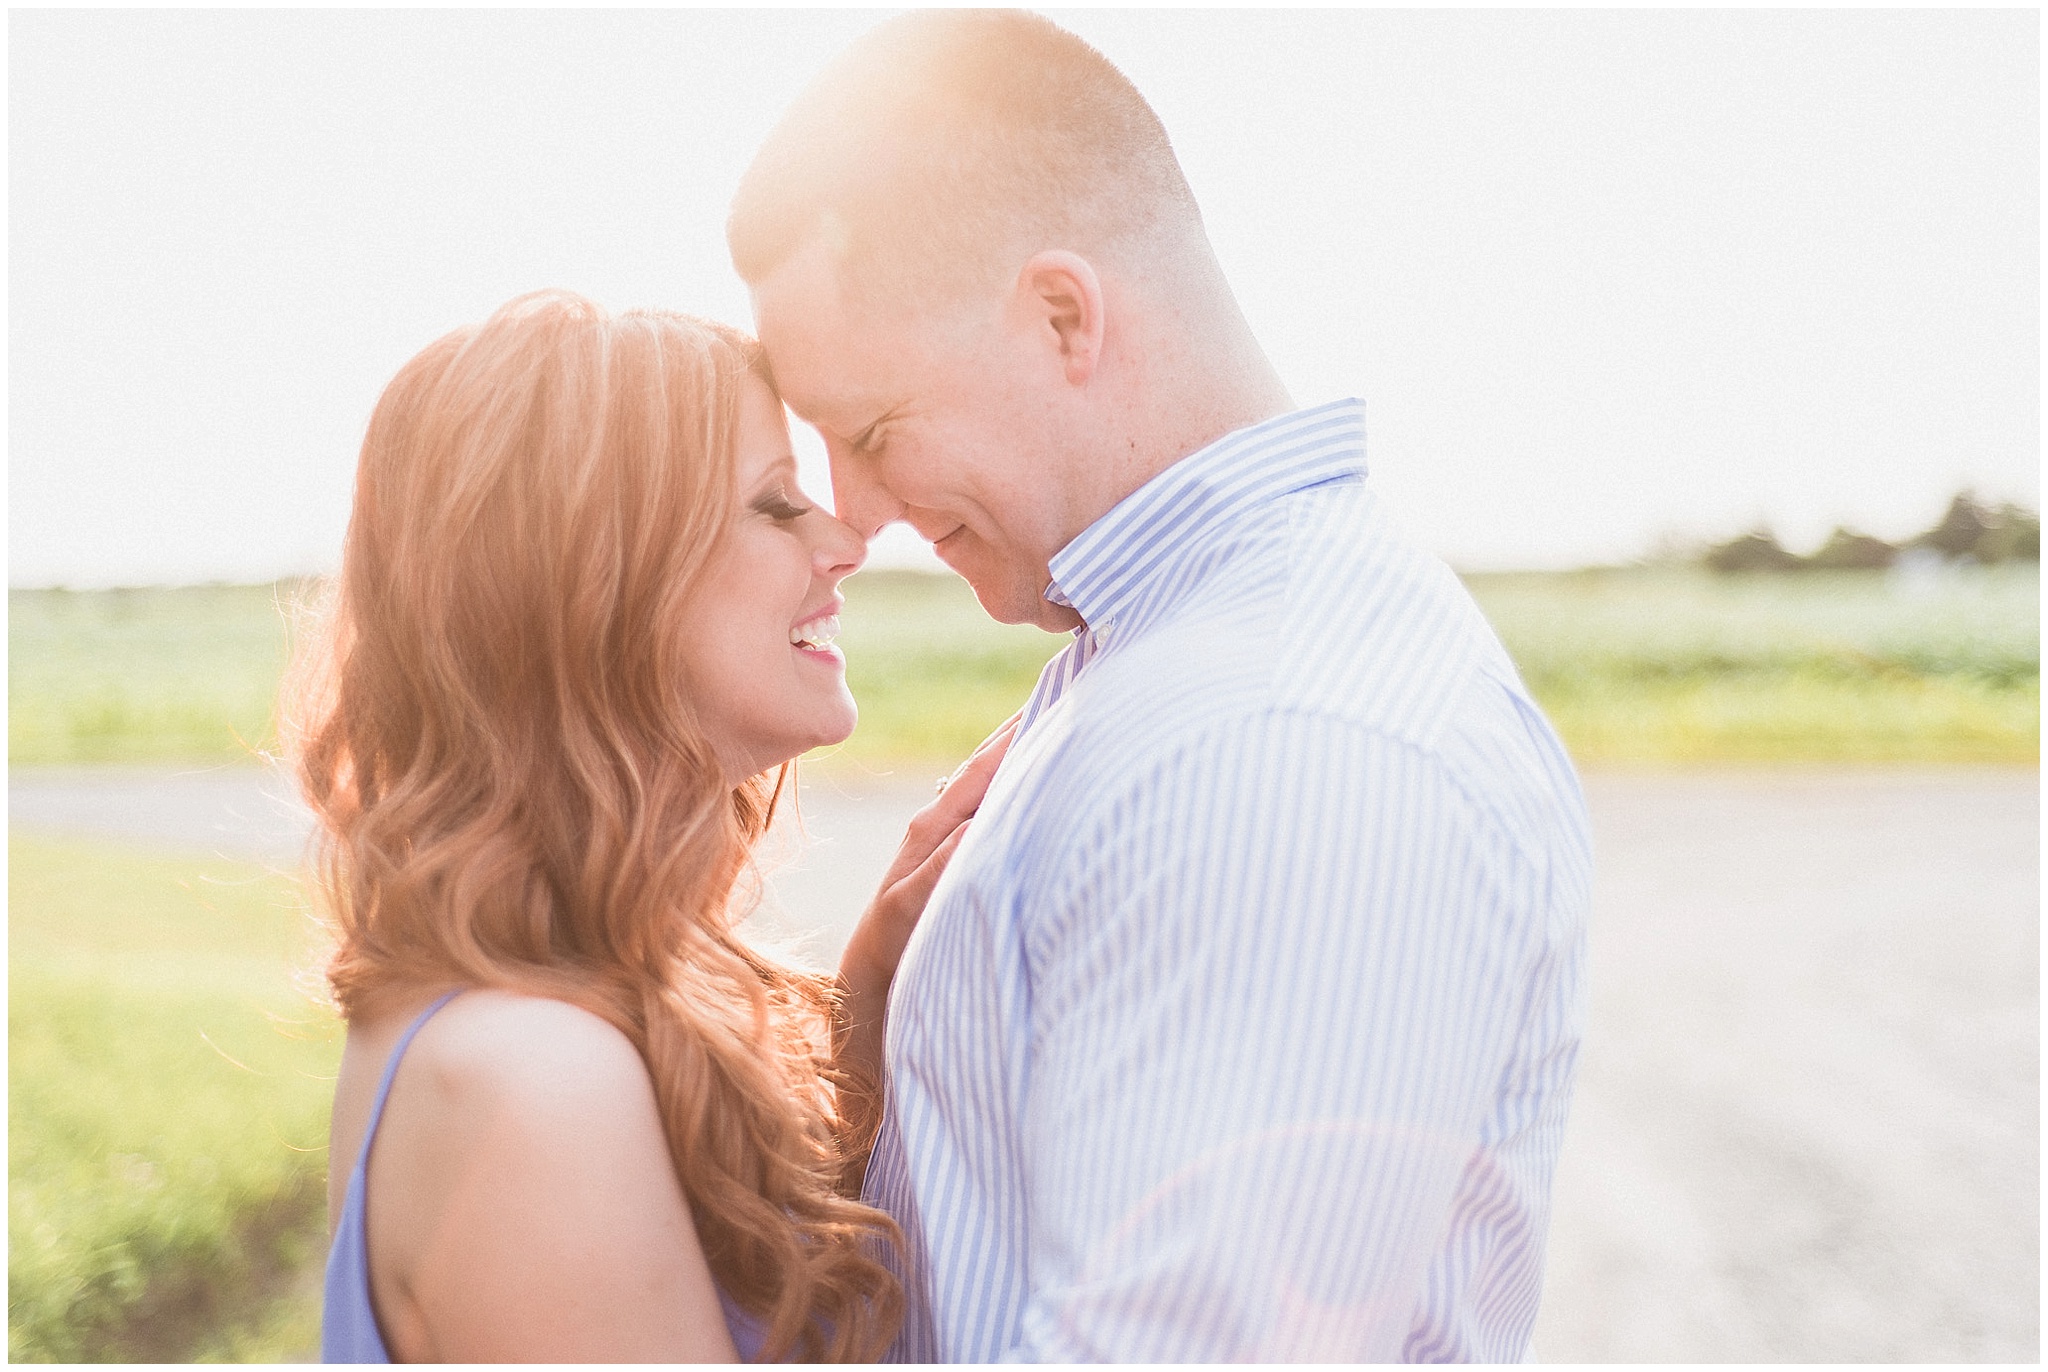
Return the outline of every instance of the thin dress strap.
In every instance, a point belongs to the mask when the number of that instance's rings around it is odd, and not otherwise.
[[[366,1229],[366,1186],[367,1162],[397,1070],[415,1036],[431,1017],[462,991],[460,987],[441,996],[420,1013],[402,1035],[387,1059],[345,1194],[343,1208],[328,1255],[322,1325],[322,1361],[326,1363],[387,1363],[391,1360],[377,1323],[371,1298]]]
[[[424,1009],[406,1029],[389,1056],[383,1070],[355,1165],[351,1174],[352,1178],[364,1176],[371,1144],[377,1132],[390,1090],[401,1062],[415,1036],[434,1015],[461,992],[460,988],[444,994]]]

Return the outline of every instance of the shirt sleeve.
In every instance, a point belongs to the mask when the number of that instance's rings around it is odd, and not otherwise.
[[[1482,1137],[1526,1004],[1537,888],[1518,849],[1470,804],[1437,756],[1356,725],[1311,714],[1275,714],[1202,736],[1082,811],[1052,884],[1021,923],[1032,1010],[1023,1124],[1030,1291],[1010,1359],[1074,1361],[1380,1360],[1400,1358],[1463,1176],[1482,1163]]]

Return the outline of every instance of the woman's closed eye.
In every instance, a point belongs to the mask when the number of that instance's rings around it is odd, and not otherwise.
[[[753,504],[755,511],[782,523],[793,522],[810,513],[815,507],[808,504],[800,504],[792,501],[784,489],[779,487],[756,498]]]

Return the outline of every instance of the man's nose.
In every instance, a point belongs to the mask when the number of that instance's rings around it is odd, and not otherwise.
[[[872,540],[885,525],[903,517],[905,504],[893,495],[874,473],[870,461],[835,442],[827,446],[836,515],[864,540]]]

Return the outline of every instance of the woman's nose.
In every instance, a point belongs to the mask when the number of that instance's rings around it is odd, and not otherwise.
[[[820,510],[821,533],[814,551],[814,567],[819,575],[837,581],[851,574],[864,564],[867,554],[866,543],[852,527],[843,521]]]
[[[901,517],[905,507],[871,472],[867,461],[850,454],[839,443],[827,443],[835,508],[861,539],[873,538],[887,524]]]

